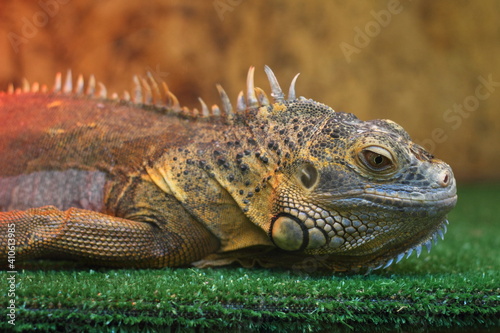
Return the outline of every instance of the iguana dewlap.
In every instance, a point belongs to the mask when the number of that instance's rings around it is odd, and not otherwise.
[[[7,263],[7,254],[15,251],[15,261],[34,258],[62,258],[80,260],[93,265],[121,267],[210,266],[238,262],[246,266],[257,264],[264,266],[298,267],[310,265],[335,270],[372,269],[387,265],[436,240],[446,230],[446,215],[456,204],[456,185],[451,168],[414,143],[400,126],[389,120],[361,121],[351,114],[338,112],[316,101],[295,96],[295,77],[286,99],[271,69],[266,67],[273,102],[253,82],[254,68],[249,69],[246,94],[240,94],[234,110],[223,88],[218,86],[223,104],[209,109],[201,99],[202,110],[182,108],[164,83],[160,85],[150,77],[136,81],[133,96],[106,98],[106,90],[91,78],[85,88],[81,77],[73,87],[70,74],[62,87],[60,75],[52,92],[35,85],[0,93],[0,262]]]

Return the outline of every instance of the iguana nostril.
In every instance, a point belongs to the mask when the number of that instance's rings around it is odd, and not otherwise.
[[[451,178],[450,173],[449,171],[445,171],[443,174],[445,175],[441,175],[441,179],[439,181],[439,185],[443,187],[447,187],[450,183]]]
[[[449,181],[449,176],[450,175],[446,174],[442,182],[442,183],[445,187],[448,183]]]

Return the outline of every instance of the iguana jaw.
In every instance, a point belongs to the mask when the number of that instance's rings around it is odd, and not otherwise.
[[[397,263],[406,257],[407,259],[414,251],[419,257],[423,246],[430,252],[433,243],[436,244],[440,238],[444,240],[444,235],[447,230],[448,221],[446,215],[456,205],[457,199],[455,186],[453,185],[450,190],[444,193],[434,193],[426,196],[425,200],[420,197],[415,198],[399,197],[390,198],[384,197],[380,198],[372,195],[366,195],[364,199],[372,201],[385,200],[387,204],[385,210],[396,209],[402,207],[409,212],[409,216],[417,216],[406,221],[395,222],[395,224],[400,224],[405,226],[409,223],[416,226],[402,232],[395,231],[395,235],[399,235],[399,238],[389,234],[376,242],[379,244],[379,248],[372,247],[372,255],[362,256],[364,260],[368,259],[370,260],[358,266],[353,265],[351,269],[368,268],[368,272],[378,269],[387,267],[394,263]],[[353,258],[352,263],[357,262]]]
[[[315,193],[315,204],[303,204],[308,201],[303,198],[289,198],[282,201],[282,213],[277,214],[271,226],[270,234],[276,246],[284,250],[291,251],[301,257],[320,258],[324,265],[330,269],[341,270],[377,269],[399,261],[413,252],[420,254],[423,245],[430,250],[432,243],[443,237],[447,225],[446,215],[455,205],[457,200],[455,181],[451,175],[446,185],[438,188],[418,188],[404,187],[404,191],[396,186],[380,186],[376,188],[368,186],[354,190],[343,190],[338,193]]]
[[[386,268],[395,263],[399,263],[404,257],[409,258],[414,251],[418,259],[422,251],[424,245],[428,252],[430,252],[432,245],[437,243],[439,239],[444,240],[444,235],[447,231],[447,226],[449,223],[447,219],[444,219],[443,221],[433,233],[423,241],[412,246],[408,249],[401,252],[394,256],[387,258],[389,259],[382,258],[373,261],[368,267],[367,273],[382,268]]]
[[[364,271],[368,274],[375,270],[384,269],[390,266],[394,263],[398,263],[405,258],[409,258],[414,252],[419,257],[424,247],[430,252],[432,245],[437,243],[439,239],[444,240],[444,235],[447,231],[448,220],[444,218],[433,231],[420,237],[420,241],[416,243],[406,244],[404,246],[384,251],[384,247],[380,248],[371,255],[355,256],[357,255],[335,255],[329,256],[327,260],[322,260],[322,265],[326,268],[338,271],[346,271],[357,272]]]

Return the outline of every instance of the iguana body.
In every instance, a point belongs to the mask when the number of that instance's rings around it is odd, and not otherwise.
[[[63,89],[59,77],[53,92],[39,92],[37,86],[0,94],[0,260],[6,263],[8,250],[15,249],[15,260],[34,258],[70,258],[97,265],[126,267],[158,267],[196,264],[200,266],[227,264],[236,261],[246,265],[298,267],[314,259],[322,268],[347,270],[387,265],[436,238],[447,222],[445,216],[456,203],[455,184],[451,168],[414,144],[399,125],[387,120],[364,122],[349,114],[336,112],[319,102],[295,97],[294,80],[286,101],[272,72],[266,68],[275,102],[269,102],[262,90],[253,86],[253,67],[248,77],[246,98],[240,94],[235,113],[221,87],[222,111],[215,105],[210,111],[202,101],[202,111],[183,109],[164,85],[160,90],[153,79],[136,82],[135,98],[109,99],[95,94],[95,84],[92,80],[85,95],[81,79],[74,90],[69,77]],[[158,106],[154,99],[160,97],[166,102]]]

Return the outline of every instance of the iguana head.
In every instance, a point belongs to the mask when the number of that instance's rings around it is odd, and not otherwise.
[[[284,171],[286,175],[278,189],[274,218],[270,233],[274,243],[282,249],[289,251],[300,251],[310,255],[330,255],[335,265],[348,268],[375,267],[392,263],[393,258],[399,259],[414,248],[419,252],[422,244],[430,246],[432,240],[441,233],[447,222],[446,215],[454,206],[457,200],[455,182],[451,168],[445,163],[435,158],[410,140],[408,134],[398,125],[390,120],[360,121],[353,116],[332,114],[331,118],[323,122],[299,153],[296,160]],[[291,108],[307,108],[308,101],[295,103]]]
[[[423,245],[430,249],[432,243],[446,231],[446,215],[455,205],[457,199],[455,180],[450,166],[434,157],[412,141],[403,128],[391,120],[361,121],[351,114],[336,112],[326,105],[302,98],[295,98],[294,82],[290,90],[290,98],[285,99],[272,72],[266,68],[276,102],[260,108],[258,113],[264,114],[270,124],[266,129],[280,135],[280,146],[289,158],[282,158],[279,169],[280,177],[277,183],[269,234],[274,244],[282,250],[298,258],[317,257],[327,267],[341,270],[372,269],[390,265],[394,260],[399,261],[414,250],[419,254]]]

